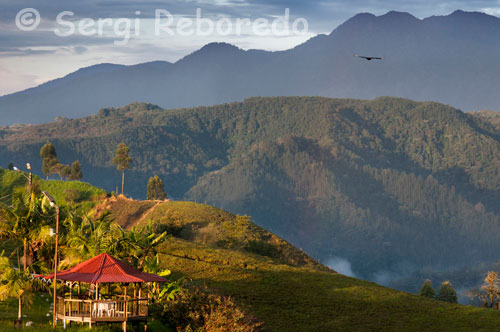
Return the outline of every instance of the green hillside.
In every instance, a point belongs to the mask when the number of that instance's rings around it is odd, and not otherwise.
[[[329,270],[287,242],[253,223],[248,216],[238,216],[211,206],[192,202],[172,201],[135,201],[120,196],[108,199],[95,209],[99,211],[110,211],[113,218],[120,226],[127,228],[135,226],[143,226],[152,221],[156,226],[160,225],[159,230],[165,231],[177,238],[195,243],[200,245],[223,249],[242,251],[248,254],[255,254],[268,257],[279,263],[300,267],[307,267],[319,270]]]
[[[133,197],[144,197],[148,177],[157,174],[163,179],[169,197],[205,202],[241,215],[250,214],[255,222],[324,262],[333,257],[341,257],[350,261],[356,275],[372,279],[381,274],[395,272],[405,274],[426,270],[459,268],[498,260],[500,227],[500,133],[486,118],[465,113],[442,104],[417,102],[394,98],[379,98],[372,101],[310,97],[278,97],[274,98],[251,98],[242,102],[190,109],[164,110],[149,104],[133,104],[120,108],[101,109],[95,116],[73,120],[62,120],[49,124],[2,129],[0,136],[0,160],[17,163],[31,161],[36,170],[40,169],[39,149],[49,138],[56,147],[59,159],[66,164],[76,159],[82,163],[85,180],[111,191],[120,183],[120,174],[111,162],[117,144],[123,141],[130,146],[133,161],[131,170],[127,172],[125,190]]]
[[[174,238],[165,243],[161,249],[165,252],[160,256],[163,265],[173,270],[175,276],[186,275],[196,283],[205,284],[211,289],[223,294],[234,296],[237,301],[265,323],[266,330],[271,331],[438,331],[488,331],[495,330],[500,322],[498,311],[445,303],[394,290],[332,272],[322,271],[276,264],[265,258],[246,254],[236,251],[205,246],[180,239]]]
[[[450,304],[428,299],[383,287],[376,284],[344,276],[321,266],[290,245],[243,218],[209,206],[192,202],[138,202],[121,198],[103,203],[115,215],[120,215],[119,223],[126,221],[127,210],[132,213],[146,203],[150,207],[136,223],[140,224],[152,220],[157,225],[163,225],[174,235],[160,246],[162,266],[173,271],[173,277],[187,276],[194,285],[206,285],[209,290],[220,294],[233,296],[237,302],[262,321],[267,331],[455,331],[487,331],[500,322],[497,311]],[[268,252],[252,251],[242,243],[255,241],[268,239]],[[268,255],[269,251],[279,253],[281,248],[281,255]]]
[[[66,205],[70,203],[74,203],[83,208],[90,208],[97,202],[105,198],[108,193],[104,190],[85,182],[77,181],[41,180],[36,174],[32,179],[36,184],[36,190],[45,191],[52,195],[59,205]],[[21,173],[0,168],[0,197],[3,197],[3,202],[8,201],[11,194],[17,189],[28,186],[28,173]],[[70,191],[74,195],[69,195]]]
[[[198,285],[207,287],[207,291],[234,298],[238,304],[264,323],[265,331],[471,331],[492,331],[500,324],[499,311],[452,304],[428,299],[380,286],[374,283],[344,276],[322,266],[288,243],[251,222],[248,217],[241,217],[204,204],[176,201],[135,201],[122,197],[112,197],[100,201],[95,208],[99,212],[110,211],[116,222],[131,227],[152,221],[160,229],[167,229],[171,235],[159,248],[161,265],[171,270],[173,279],[183,276],[188,277],[190,287]],[[8,324],[7,317],[15,317],[16,303],[11,301],[0,305],[5,314],[5,318],[0,317],[0,322]],[[52,188],[52,195],[60,197],[66,189],[74,186],[69,182],[60,182]],[[29,317],[39,317],[41,312],[25,310]],[[16,174],[8,171],[3,171],[3,179]],[[43,302],[43,297],[37,297],[36,306]],[[94,187],[88,187],[95,193],[102,192]],[[1,181],[0,188],[5,191],[5,181]],[[41,180],[41,186],[47,185]]]

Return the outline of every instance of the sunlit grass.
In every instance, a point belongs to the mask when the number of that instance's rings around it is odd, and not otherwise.
[[[500,313],[496,310],[485,309],[446,303],[386,288],[373,283],[345,276],[334,272],[320,271],[310,268],[302,268],[276,263],[269,258],[228,249],[212,248],[180,239],[173,238],[161,246],[161,263],[173,271],[172,277],[186,275],[194,284],[205,285],[210,289],[221,294],[233,296],[237,302],[265,323],[266,329],[270,331],[488,331],[495,330],[500,322]]]

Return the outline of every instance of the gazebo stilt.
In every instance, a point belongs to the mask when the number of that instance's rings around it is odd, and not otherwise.
[[[124,289],[124,297],[125,303],[124,310],[125,320],[123,323],[123,332],[125,332],[127,331],[127,327],[128,311],[128,306],[127,289],[127,284],[125,284]]]

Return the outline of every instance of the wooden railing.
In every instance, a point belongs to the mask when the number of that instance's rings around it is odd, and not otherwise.
[[[58,316],[65,317],[62,319],[72,319],[76,320],[80,319],[85,320],[89,319],[93,321],[95,320],[124,321],[129,318],[140,317],[148,317],[148,298],[135,299],[99,300],[66,299],[58,296],[57,310]]]

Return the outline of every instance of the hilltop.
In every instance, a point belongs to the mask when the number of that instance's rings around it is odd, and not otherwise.
[[[205,204],[181,201],[137,201],[121,196],[106,199],[95,208],[98,215],[102,212],[109,211],[115,222],[127,229],[135,226],[140,227],[150,222],[178,239],[188,241],[198,245],[243,252],[247,254],[255,254],[271,258],[280,263],[298,267],[306,267],[321,270],[330,270],[311,258],[282,239],[251,222],[248,216],[238,216]]]

